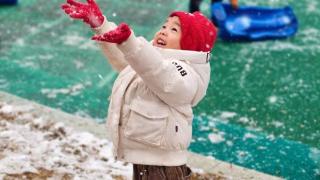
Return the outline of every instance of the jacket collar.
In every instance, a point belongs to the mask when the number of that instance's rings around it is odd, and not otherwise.
[[[167,49],[163,48],[155,47],[163,56],[165,58],[171,58],[178,59],[184,61],[186,61],[193,64],[205,64],[209,62],[210,60],[210,56],[211,56],[210,52],[202,52],[185,50]]]

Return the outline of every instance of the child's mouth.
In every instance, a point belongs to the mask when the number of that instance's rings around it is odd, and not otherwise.
[[[166,43],[163,39],[159,39],[156,41],[157,45],[164,46],[166,45]]]

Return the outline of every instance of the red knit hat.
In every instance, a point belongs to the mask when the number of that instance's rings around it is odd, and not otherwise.
[[[199,12],[189,13],[181,11],[175,11],[170,14],[170,17],[176,16],[179,18],[181,26],[181,32],[182,32],[181,36],[180,45],[182,50],[202,51],[207,52],[212,50],[210,49],[212,49],[217,36],[217,30],[216,28],[210,20],[206,18],[203,14]]]

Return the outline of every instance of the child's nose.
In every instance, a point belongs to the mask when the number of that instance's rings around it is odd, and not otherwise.
[[[162,29],[160,32],[161,35],[167,35],[167,30],[166,29]]]

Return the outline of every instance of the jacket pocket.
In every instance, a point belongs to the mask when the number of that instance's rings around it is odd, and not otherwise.
[[[171,109],[171,115],[168,119],[168,122],[164,140],[165,144],[164,145],[167,149],[182,150],[184,150],[188,148],[190,144],[192,137],[192,126],[193,114],[192,109],[190,105],[183,105],[185,106],[180,106],[176,107],[173,109]]]
[[[192,136],[192,125],[188,123],[188,120],[184,118],[179,118],[179,116],[175,116],[175,119],[169,119],[168,124],[168,128],[166,129],[165,138],[165,142],[164,146],[168,149],[180,150],[184,150],[187,149],[190,144],[190,143]]]
[[[153,102],[137,100],[132,102],[133,103],[129,106],[130,112],[127,123],[126,123],[124,131],[124,135],[129,139],[137,141],[142,143],[156,146],[160,146],[163,139],[164,133],[166,128],[168,116],[168,109],[165,105]]]

